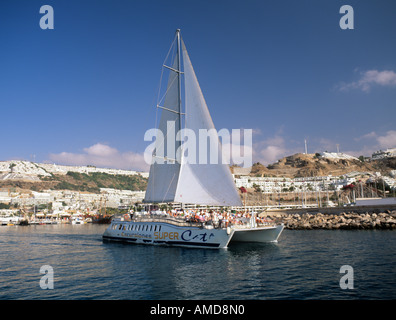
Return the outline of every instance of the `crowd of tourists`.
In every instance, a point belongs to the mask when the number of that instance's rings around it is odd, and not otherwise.
[[[143,212],[139,214],[154,216],[167,217],[181,220],[187,222],[207,224],[211,223],[216,226],[243,225],[250,224],[254,222],[258,225],[264,225],[269,224],[273,221],[260,217],[255,213],[239,211],[214,210],[198,209],[174,209],[170,210],[158,210],[147,212]]]

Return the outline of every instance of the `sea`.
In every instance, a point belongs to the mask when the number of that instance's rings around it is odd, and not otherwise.
[[[0,226],[0,300],[213,300],[368,300],[396,300],[396,231],[382,230],[284,230],[277,243],[247,244],[234,244],[225,249],[199,249],[102,242],[102,235],[107,225],[90,224],[80,225],[56,225]]]

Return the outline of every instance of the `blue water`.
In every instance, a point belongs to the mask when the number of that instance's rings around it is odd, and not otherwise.
[[[396,231],[383,231],[312,230],[306,231],[284,230],[277,244],[242,244],[234,245],[225,250],[196,249],[103,243],[101,237],[106,225],[82,225],[12,226],[0,226],[0,299],[130,299],[134,300],[181,299],[318,299],[396,299],[396,270],[395,265]],[[343,264],[353,267],[354,289],[340,289],[340,268]],[[54,288],[45,290],[40,288],[40,268],[44,265],[50,265],[53,269]]]

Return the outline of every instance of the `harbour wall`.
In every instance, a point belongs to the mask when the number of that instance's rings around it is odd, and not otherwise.
[[[299,230],[325,229],[330,230],[344,229],[347,230],[366,230],[381,229],[396,230],[396,205],[383,205],[379,206],[365,206],[343,207],[321,208],[311,208],[299,209],[279,210],[267,211],[260,214],[260,216],[280,222],[284,223],[286,229]]]
[[[339,207],[303,208],[294,209],[290,209],[268,210],[262,214],[270,214],[271,216],[297,214],[309,213],[310,214],[322,213],[323,214],[341,214],[345,212],[364,213],[379,213],[389,211],[396,211],[396,205],[373,205],[369,206],[359,206]]]

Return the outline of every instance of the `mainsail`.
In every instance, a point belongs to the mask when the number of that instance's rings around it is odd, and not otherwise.
[[[175,150],[180,146],[181,142],[176,140],[175,135],[180,129],[181,106],[180,95],[180,54],[176,54],[172,65],[172,69],[169,75],[168,83],[163,105],[159,106],[162,110],[161,117],[158,129],[162,134],[157,134],[152,160],[150,168],[148,184],[145,197],[145,202],[173,202],[174,200],[180,169],[180,159],[176,159],[176,154]],[[173,141],[168,145],[168,141]]]
[[[161,116],[159,130],[165,132],[163,141],[157,137],[156,144],[156,149],[153,154],[153,162],[150,168],[149,180],[145,198],[145,202],[176,202],[190,204],[227,206],[242,206],[241,200],[236,189],[228,164],[223,162],[221,144],[194,71],[184,43],[180,37],[179,31],[177,31],[178,47],[178,53],[180,53],[180,43],[182,48],[185,96],[185,128],[194,133],[198,138],[201,130],[206,130],[210,142],[218,142],[214,144],[208,143],[203,151],[199,147],[197,158],[204,154],[208,161],[193,161],[183,156],[183,144],[180,158],[176,160],[176,153],[164,155],[168,160],[158,164],[157,153],[161,144],[166,144],[167,138],[170,133],[168,121],[174,121],[176,133],[180,130],[181,100],[177,101],[180,96],[180,86],[175,79],[181,76],[180,63],[180,55],[175,60],[172,67],[173,71],[168,80],[167,94],[172,94],[166,97]],[[180,141],[176,141],[176,151],[180,146]],[[212,156],[217,156],[214,162]],[[172,161],[167,158],[171,158],[177,161]]]

